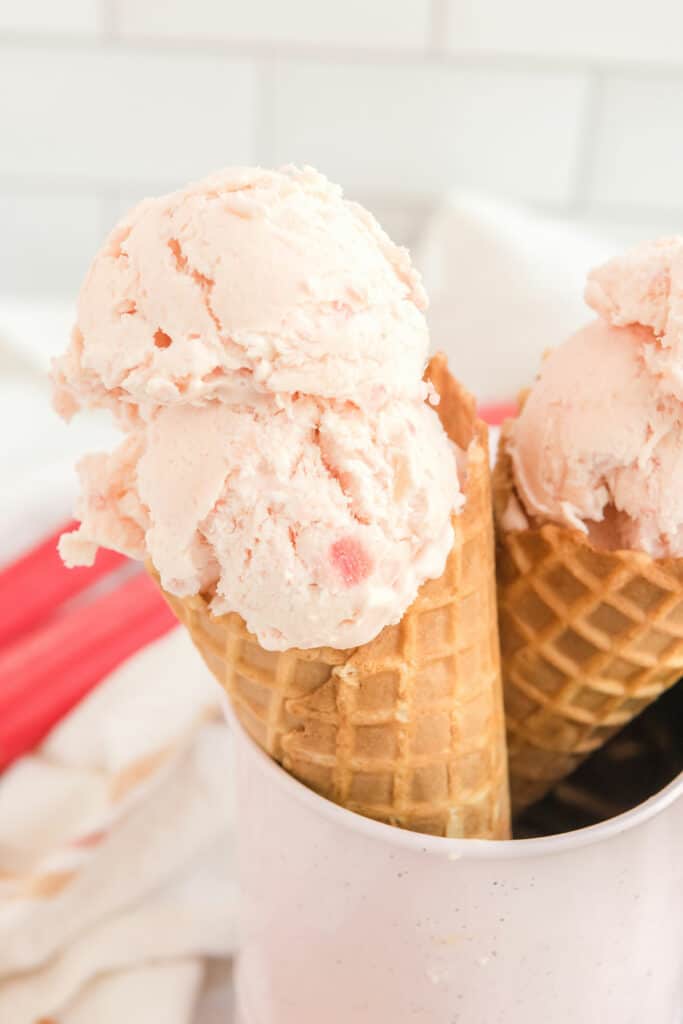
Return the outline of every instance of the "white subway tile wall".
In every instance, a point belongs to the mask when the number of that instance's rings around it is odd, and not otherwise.
[[[682,14],[680,0],[650,0],[645,4],[629,0],[573,0],[561,3],[544,0],[451,0],[448,9],[448,46],[454,53],[511,54],[529,57],[568,58],[582,62],[679,62],[683,60]]]
[[[250,61],[184,54],[139,53],[111,50],[92,52],[75,49],[67,54],[44,46],[2,50],[0,58],[0,95],[7,123],[3,128],[0,152],[0,174],[42,179],[46,175],[55,183],[81,183],[87,187],[113,187],[121,182],[173,184],[231,161],[246,162],[255,159],[255,71]]]
[[[14,32],[18,33],[33,32],[40,34],[58,34],[95,35],[101,27],[102,4],[97,0],[0,0],[0,32]]]
[[[571,199],[586,81],[579,75],[550,73],[539,75],[516,70],[483,70],[426,64],[370,67],[356,64],[302,63],[282,62],[276,70],[274,92],[274,162],[310,161],[351,189],[365,188],[433,197],[456,183],[519,198],[564,203]]]
[[[0,303],[2,295],[27,299],[41,295],[74,298],[77,287],[102,239],[102,202],[94,192],[51,193],[47,190],[23,190],[19,186],[14,188],[5,187],[0,193],[0,229],[2,236],[0,263]]]
[[[213,0],[115,0],[116,23],[122,37],[166,37],[178,39],[218,39],[231,42],[258,42],[274,44],[325,45],[395,51],[425,51],[430,38],[431,24],[431,0],[298,0],[250,0],[246,3]]]
[[[683,77],[673,80],[669,77],[654,76],[645,78],[616,75],[605,81],[598,110],[596,149],[593,176],[590,182],[590,198],[605,204],[638,205],[672,208],[680,207],[683,200],[683,138],[681,112],[683,108]]]
[[[374,210],[395,238],[410,245],[439,194],[452,186],[487,191],[609,229],[620,241],[683,228],[683,142],[676,128],[683,99],[683,4],[678,0],[650,0],[646,10],[619,0],[577,0],[566,6],[541,0],[249,0],[0,0],[0,293],[74,295],[83,270],[104,233],[127,206],[144,195],[171,188],[227,163],[313,162]]]

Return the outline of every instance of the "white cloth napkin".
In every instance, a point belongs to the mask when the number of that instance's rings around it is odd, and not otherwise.
[[[220,720],[216,688],[180,628],[122,665],[55,729],[41,749],[17,763],[0,778],[0,1023],[31,1024],[48,1015],[57,1024],[117,1024],[127,1020],[149,1024],[191,1024],[208,958],[229,957],[235,948],[233,835],[228,732]],[[451,196],[432,219],[415,254],[430,293],[433,345],[447,349],[455,373],[482,399],[508,398],[533,378],[541,353],[589,317],[581,299],[585,270],[609,255],[609,246],[574,229],[480,198]],[[0,429],[7,442],[0,450],[1,563],[9,560],[68,517],[76,486],[72,462],[79,452],[110,446],[117,435],[105,419],[87,414],[64,427],[50,410],[46,373],[49,357],[63,347],[72,313],[68,307],[36,308],[0,301]]]
[[[543,352],[561,341],[593,316],[582,300],[587,271],[613,254],[613,245],[571,224],[533,214],[489,198],[455,193],[446,197],[430,220],[414,253],[430,298],[428,315],[433,347],[446,350],[453,373],[482,401],[512,398],[534,379]]]
[[[21,759],[0,778],[0,1021],[29,1024],[48,1014],[61,1024],[98,1021],[105,1012],[118,1020],[137,1006],[145,1022],[188,1023],[202,978],[204,957],[228,957],[235,948],[235,894],[229,733],[220,718],[217,688],[182,630],[178,628],[125,663],[62,722],[34,755]],[[164,1003],[156,998],[159,989],[165,992]]]

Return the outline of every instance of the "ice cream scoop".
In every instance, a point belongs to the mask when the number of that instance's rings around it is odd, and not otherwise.
[[[673,236],[644,243],[609,261],[589,274],[585,292],[585,300],[603,319],[614,326],[640,325],[649,331],[643,338],[642,355],[647,367],[658,379],[660,388],[683,401],[683,237]]]
[[[426,296],[405,250],[394,245],[367,210],[343,198],[341,189],[310,168],[285,167],[280,171],[229,169],[178,192],[142,202],[114,229],[89,271],[79,297],[77,321],[69,350],[55,365],[58,407],[67,417],[82,404],[111,406],[119,416],[146,414],[158,406],[237,400],[245,390],[286,394],[299,392],[368,403],[393,395],[412,399],[423,394],[421,378],[427,356]]]
[[[672,294],[673,272],[669,269],[678,257],[679,242],[650,243],[590,275],[586,298],[602,315],[548,355],[517,419],[510,429],[508,445],[520,507],[514,500],[505,515],[507,528],[523,528],[526,520],[560,523],[588,534],[597,547],[638,549],[656,557],[683,555],[683,404],[678,396],[682,366]],[[668,331],[672,343],[661,340]]]
[[[116,453],[90,456],[81,463],[80,529],[61,540],[60,549],[67,564],[90,563],[99,544],[151,561],[166,592],[180,597],[210,593],[212,613],[238,612],[265,649],[352,647],[371,641],[385,626],[398,622],[424,582],[441,576],[453,541],[452,519],[465,503],[458,475],[456,446],[446,437],[423,379],[428,344],[422,287],[405,251],[394,246],[372,217],[313,170],[230,170],[169,196],[143,202],[115,230],[94,262],[82,290],[71,346],[54,368],[57,407],[67,417],[82,404],[110,406],[128,436]]]
[[[424,403],[389,402],[370,415],[355,407],[303,397],[249,410],[215,402],[199,408],[180,406],[164,408],[113,456],[90,456],[82,465],[83,494],[80,532],[62,538],[61,552],[72,563],[91,559],[97,542],[116,546],[136,558],[150,557],[166,590],[182,597],[213,588],[212,611],[238,611],[264,648],[352,647],[373,638],[385,624],[397,622],[424,580],[440,575],[452,543],[451,515],[462,505],[453,450],[434,412]]]

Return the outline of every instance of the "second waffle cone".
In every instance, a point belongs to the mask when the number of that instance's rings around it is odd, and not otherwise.
[[[256,742],[295,777],[324,796],[353,811],[403,828],[440,835],[505,839],[509,833],[509,804],[495,597],[493,538],[486,425],[476,420],[473,400],[450,375],[444,357],[436,356],[427,373],[440,397],[438,412],[448,435],[466,452],[465,510],[453,519],[455,541],[442,577],[426,583],[398,625],[386,627],[373,642],[348,650],[321,648],[272,652],[262,648],[237,614],[212,616],[207,595],[184,598],[165,595],[216,678],[225,689],[242,724]]]
[[[515,812],[537,800],[683,675],[683,559],[657,559],[636,550],[598,550],[584,534],[560,525],[547,524],[520,530],[504,530],[501,523],[514,489],[511,461],[506,447],[510,421],[503,428],[493,483],[497,538],[498,600],[512,803]]]

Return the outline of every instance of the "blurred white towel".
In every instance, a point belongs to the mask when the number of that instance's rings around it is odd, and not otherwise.
[[[0,780],[0,1021],[31,1024],[48,1015],[60,1024],[122,1020],[125,1014],[152,1024],[188,1024],[203,975],[203,957],[228,957],[235,949],[235,901],[229,735],[220,718],[216,685],[203,667],[184,632],[178,628],[122,665],[54,730],[39,752],[16,763]]]
[[[30,1024],[48,1015],[58,1024],[117,1024],[125,1020],[150,1024],[190,1024],[207,957],[226,957],[234,950],[233,840],[228,733],[220,721],[214,686],[183,633],[178,629],[123,665],[54,731],[42,749],[18,763],[0,779],[0,1022]],[[567,226],[534,218],[491,201],[453,197],[447,200],[431,222],[416,256],[432,298],[433,345],[447,348],[454,370],[480,398],[506,398],[533,378],[542,351],[588,318],[581,297],[585,270],[608,255],[607,246]],[[0,304],[0,432],[17,443],[0,451],[0,497],[5,529],[0,545],[1,563],[65,517],[76,486],[71,461],[79,451],[110,443],[111,427],[89,417],[78,417],[67,430],[50,411],[45,376],[49,356],[64,345],[68,310],[38,311]]]
[[[567,223],[533,215],[492,199],[454,193],[446,198],[433,215],[414,254],[430,298],[429,319],[433,347],[447,351],[452,371],[482,401],[512,398],[534,379],[543,351],[557,344],[592,317],[582,298],[587,271],[613,254],[611,245]]]

